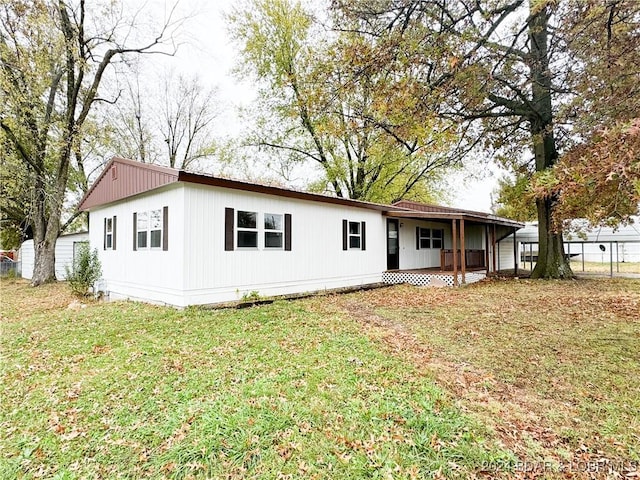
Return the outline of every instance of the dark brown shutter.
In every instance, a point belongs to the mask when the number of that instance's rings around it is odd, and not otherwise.
[[[113,216],[112,223],[112,249],[115,250],[116,250],[116,236],[117,220],[117,216]]]
[[[107,219],[105,216],[104,220],[103,233],[103,250],[106,250],[106,246],[107,242],[106,243],[107,233]]]
[[[162,243],[162,250],[167,252],[168,248],[168,206],[164,206],[163,209],[163,220]]]
[[[420,227],[416,227],[416,249],[419,250],[420,248]]]
[[[341,249],[346,250],[348,249],[348,221],[343,219],[342,224],[343,248]]]
[[[284,251],[292,251],[291,236],[291,214],[284,214]]]
[[[364,222],[361,222],[361,248],[362,250],[366,250],[366,222],[362,221]]]
[[[137,249],[137,212],[134,212],[133,215],[133,250],[136,251]]]
[[[234,208],[225,208],[225,251],[234,251]]]

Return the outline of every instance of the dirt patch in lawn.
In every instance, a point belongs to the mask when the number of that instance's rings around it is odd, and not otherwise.
[[[70,304],[79,305],[83,302],[91,302],[91,300],[85,300],[81,301],[72,294],[66,283],[56,282],[40,286],[36,288],[30,286],[28,280],[20,279],[3,279],[0,284],[0,294],[2,301],[0,307],[0,313],[5,321],[19,320],[24,317],[20,315],[29,315],[47,312],[59,308],[67,308]],[[25,290],[29,291],[30,295],[24,295]]]
[[[325,308],[335,308],[359,320],[371,336],[381,341],[390,352],[410,358],[414,364],[429,372],[450,392],[461,408],[479,419],[493,430],[503,443],[522,460],[544,469],[545,461],[571,471],[563,472],[534,471],[531,477],[603,478],[625,476],[640,464],[640,282],[629,280],[595,280],[560,282],[495,280],[460,289],[431,289],[403,286],[336,297]],[[593,472],[584,471],[588,465],[598,465]]]

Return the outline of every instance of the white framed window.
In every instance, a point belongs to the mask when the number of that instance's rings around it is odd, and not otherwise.
[[[258,229],[257,212],[244,211],[238,210],[237,213],[236,225],[237,229],[237,248],[258,248]]]
[[[136,245],[137,249],[144,249],[148,248],[148,234],[149,218],[148,212],[138,212],[137,215],[136,228],[137,234],[136,241]]]
[[[278,214],[264,213],[264,247],[267,249],[282,249],[283,247],[284,227],[283,214]]]
[[[443,247],[443,243],[444,231],[441,229],[432,229],[431,232],[431,240],[432,248],[437,249],[442,249]]]
[[[348,229],[348,240],[350,249],[361,249],[362,244],[361,227],[361,222],[349,222]]]
[[[152,250],[160,249],[164,251],[168,251],[168,208],[166,205],[164,208],[133,213],[133,250],[154,249]],[[114,218],[114,236],[115,234],[115,216]],[[115,237],[114,239],[114,249],[115,247]]]
[[[161,248],[162,244],[162,210],[158,209],[149,212],[149,228],[150,248]]]
[[[417,249],[439,249],[443,248],[443,230],[439,229],[426,228],[418,227]]]
[[[113,217],[108,217],[110,218],[106,218],[105,227],[105,249],[113,249]]]

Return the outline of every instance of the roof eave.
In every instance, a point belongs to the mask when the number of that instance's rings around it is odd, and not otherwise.
[[[384,212],[385,216],[403,218],[443,220],[467,220],[480,223],[500,225],[519,229],[524,227],[523,223],[503,218],[490,215],[485,216],[480,214],[473,214],[468,212],[455,212],[457,213],[408,211],[389,210]]]

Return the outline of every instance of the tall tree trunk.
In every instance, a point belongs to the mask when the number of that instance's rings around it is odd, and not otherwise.
[[[55,269],[55,248],[57,240],[61,232],[61,220],[62,208],[67,187],[71,149],[73,135],[69,132],[67,142],[62,148],[58,165],[57,176],[52,192],[48,195],[45,191],[45,186],[42,181],[39,190],[42,194],[37,196],[35,217],[34,222],[37,226],[34,230],[34,270],[31,285],[36,286],[56,280]],[[71,125],[70,129],[72,132],[75,127]]]
[[[529,29],[531,52],[530,66],[532,81],[532,103],[534,110],[531,120],[531,130],[536,167],[536,171],[540,172],[551,168],[557,160],[556,144],[553,131],[553,114],[551,96],[551,73],[549,69],[548,50],[548,27],[549,19],[547,5],[543,1],[531,6]],[[546,198],[537,202],[538,224],[538,261],[532,273],[532,278],[569,278],[573,276],[569,262],[564,253],[562,233],[554,231],[551,224],[552,215],[555,202],[555,198]]]
[[[46,187],[40,175],[37,175],[35,182],[36,197],[32,223],[34,236],[33,240],[34,244],[34,268],[31,285],[36,286],[56,280],[55,273],[55,247],[57,236],[51,239],[48,234],[51,217],[47,212],[47,198]]]

